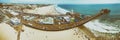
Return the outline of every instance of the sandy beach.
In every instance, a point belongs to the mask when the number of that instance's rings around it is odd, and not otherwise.
[[[79,30],[79,28],[75,28],[63,31],[54,31],[56,32],[43,31],[31,28],[30,28],[26,26],[23,27],[24,32],[21,32],[20,39],[21,40],[88,40],[88,39],[84,33]],[[3,40],[17,40],[17,33],[13,28],[8,25],[4,23],[1,23],[0,26],[0,36],[1,34],[0,39]]]
[[[44,31],[36,29],[23,25],[22,24],[22,28],[23,32],[21,32],[19,37],[21,38],[18,40],[89,40],[90,39],[87,34],[83,32],[85,31],[83,31],[79,28],[78,27],[67,30],[61,31]],[[65,14],[67,11],[68,13],[68,11],[54,5],[50,5],[52,6],[40,7],[36,8],[32,10],[33,9],[24,9],[23,11],[26,13],[30,13],[44,15],[56,15]],[[94,20],[92,21],[91,21],[83,25],[84,26],[89,29],[91,30],[87,30],[86,28],[87,31],[93,31],[93,30],[103,33],[101,32],[108,33],[117,33],[120,31],[115,31],[115,30],[119,30],[114,28],[115,27],[105,25],[104,23],[100,23],[99,20]],[[9,25],[5,23],[0,23],[0,40],[17,40],[17,37],[18,33],[14,28]],[[11,14],[15,14],[13,13],[11,12]],[[84,27],[83,29],[85,30]],[[112,28],[113,30],[111,30]],[[86,32],[88,33],[90,32]]]

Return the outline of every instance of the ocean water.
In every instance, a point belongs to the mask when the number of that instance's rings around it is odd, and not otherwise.
[[[64,10],[65,11],[64,9],[65,9],[69,11],[74,10],[74,12],[77,12],[84,15],[92,15],[97,14],[100,10],[105,8],[106,10],[106,8],[112,11],[110,13],[111,16],[107,17],[103,17],[103,19],[98,19],[94,21],[91,21],[84,25],[87,27],[92,30],[99,31],[100,32],[113,33],[119,33],[120,31],[120,4],[59,4],[56,6],[62,7],[60,8],[57,8],[62,10],[63,11]],[[63,8],[63,9],[62,9],[61,8]]]
[[[106,8],[112,11],[111,12],[110,14],[113,15],[118,15],[119,14],[120,16],[120,4],[59,4],[58,6],[65,9],[70,11],[73,10],[75,11],[73,12],[79,12],[77,13],[89,15],[98,13],[101,9],[105,9]]]
[[[120,4],[85,4],[87,5],[79,4],[73,4],[75,5],[67,4],[59,4],[61,5],[57,5],[60,7],[70,11],[73,10],[75,11],[73,12],[77,12],[81,14],[88,15],[92,15],[96,14],[102,9],[106,9],[106,8],[110,10],[111,10],[110,15],[102,18],[99,18],[93,21],[91,21],[85,24],[86,27],[92,30],[98,31],[99,32],[112,33],[119,33],[120,31]]]

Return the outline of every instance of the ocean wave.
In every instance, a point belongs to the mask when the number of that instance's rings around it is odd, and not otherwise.
[[[85,26],[91,30],[94,30],[99,32],[110,33],[119,33],[120,31],[120,20],[114,21],[114,23],[107,20],[106,21],[104,20],[97,19],[92,21],[91,21],[85,24]]]

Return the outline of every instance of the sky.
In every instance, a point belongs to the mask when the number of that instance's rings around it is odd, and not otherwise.
[[[0,0],[0,2],[4,3],[2,2],[7,3],[26,3],[39,4],[107,4],[120,3],[120,0]]]

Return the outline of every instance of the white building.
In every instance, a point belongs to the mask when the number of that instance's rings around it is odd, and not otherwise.
[[[34,16],[23,16],[23,19],[31,21],[29,20],[31,20],[35,18]]]
[[[13,25],[17,25],[20,24],[20,18],[19,20],[16,16],[15,18],[11,18],[10,21]]]
[[[48,17],[44,19],[40,19],[39,22],[43,24],[54,24],[54,19],[52,17]]]

